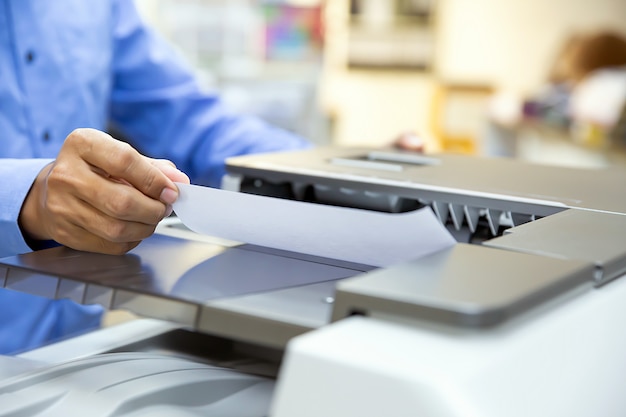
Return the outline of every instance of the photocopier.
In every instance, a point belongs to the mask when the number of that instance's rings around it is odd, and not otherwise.
[[[626,168],[582,169],[533,164],[511,159],[448,154],[419,154],[391,149],[321,147],[311,150],[243,156],[229,159],[222,189],[314,205],[346,207],[394,216],[424,208],[431,209],[439,222],[455,237],[455,244],[427,255],[383,267],[228,240],[191,231],[175,215],[162,221],[155,234],[124,256],[93,254],[60,247],[0,259],[0,286],[45,297],[63,298],[135,313],[139,318],[8,357],[0,357],[0,416],[206,416],[339,417],[422,416],[436,417],[626,416],[626,325]],[[201,209],[211,216],[210,204]]]

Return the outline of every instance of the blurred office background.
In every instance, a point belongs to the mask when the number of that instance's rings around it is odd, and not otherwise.
[[[159,0],[136,0],[147,20],[183,54],[207,88],[219,89],[226,102],[239,111],[253,113],[287,129],[296,131],[320,145],[371,146],[388,145],[401,131],[417,131],[426,139],[427,150],[515,156],[533,161],[575,166],[601,166],[626,163],[621,147],[626,147],[626,67],[618,68],[626,53],[620,43],[626,36],[626,0]],[[601,60],[607,61],[615,71],[590,84],[601,88],[582,92],[581,117],[573,120],[562,100],[572,92],[561,90],[562,84],[570,85],[571,80],[554,79],[565,49],[575,40],[608,32],[614,43],[592,44],[591,51],[603,50]],[[584,76],[575,81],[583,86]]]

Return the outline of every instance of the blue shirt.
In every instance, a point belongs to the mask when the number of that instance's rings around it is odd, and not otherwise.
[[[224,172],[225,157],[251,153],[303,148],[311,145],[296,135],[270,126],[255,118],[229,113],[216,94],[201,90],[191,70],[182,63],[181,57],[143,23],[131,0],[0,0],[0,258],[31,250],[23,239],[17,221],[22,203],[39,171],[56,156],[66,136],[75,128],[88,127],[104,130],[111,128],[121,133],[139,151],[149,156],[170,159],[197,184],[217,186]],[[53,339],[98,325],[102,308],[47,300],[0,290],[0,353],[32,348]]]

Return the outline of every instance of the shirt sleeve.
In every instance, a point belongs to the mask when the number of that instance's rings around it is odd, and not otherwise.
[[[218,187],[224,172],[224,161],[227,157],[245,154],[307,148],[313,145],[295,134],[271,126],[255,117],[232,114],[222,103],[217,94],[203,91],[194,77],[193,71],[185,65],[181,57],[153,32],[143,24],[132,2],[122,0],[115,3],[113,22],[114,49],[113,66],[113,82],[110,113],[112,126],[123,134],[141,152],[150,156],[170,159],[196,183]]]
[[[2,159],[0,162],[0,237],[0,257],[4,257],[21,253],[29,252],[32,250],[25,241],[18,224],[18,219],[23,202],[39,172],[53,160],[47,159]]]
[[[51,300],[0,288],[0,354],[13,354],[94,329],[99,326],[104,309],[98,305],[83,306],[68,300]],[[51,159],[5,159],[0,159],[0,175],[3,180],[0,189],[0,257],[10,256],[31,251],[23,236],[18,224],[18,219],[24,200],[37,176],[46,165],[50,163]]]
[[[2,309],[0,316],[0,355],[15,354],[81,334],[96,329],[100,326],[104,310],[101,305],[80,305],[68,299],[53,300],[5,289],[0,289],[0,305]]]
[[[47,343],[94,329],[99,327],[104,308],[97,305],[83,306],[68,300],[51,300],[0,288],[0,354],[12,354],[37,347]],[[38,174],[52,159],[9,159],[5,158],[0,160],[0,258],[32,251],[23,237],[18,224],[18,217],[25,198]]]

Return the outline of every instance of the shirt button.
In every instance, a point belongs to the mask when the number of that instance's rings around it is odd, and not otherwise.
[[[33,51],[31,50],[26,52],[25,57],[26,62],[30,64],[31,63],[34,61],[35,57],[35,55]]]
[[[43,132],[42,137],[43,141],[47,142],[49,141],[51,136],[49,131],[47,130]]]

